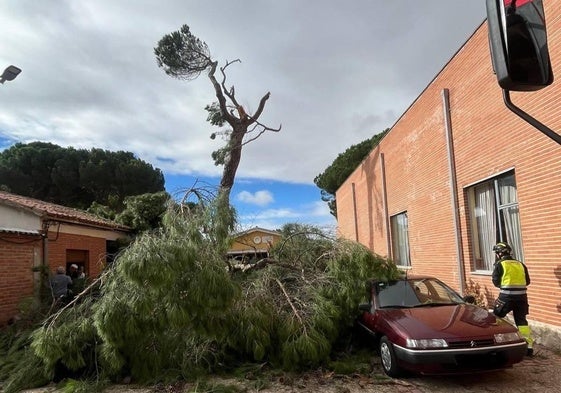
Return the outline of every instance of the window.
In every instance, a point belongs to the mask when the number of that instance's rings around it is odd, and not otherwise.
[[[519,259],[523,259],[516,183],[513,171],[473,186],[467,189],[471,229],[471,240],[473,245],[474,261],[474,270],[491,271],[496,260],[492,249],[497,242],[505,241],[513,248],[513,256]]]
[[[399,266],[411,266],[410,257],[408,235],[408,223],[407,212],[406,212],[390,217],[392,248],[393,261]]]

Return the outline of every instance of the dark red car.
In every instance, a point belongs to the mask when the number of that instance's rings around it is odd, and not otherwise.
[[[359,308],[364,312],[358,319],[358,325],[372,335],[379,350],[382,365],[387,375],[397,377],[405,370],[426,374],[441,374],[496,370],[509,367],[523,360],[527,350],[527,344],[519,334],[517,328],[506,320],[496,317],[485,309],[467,302],[458,293],[436,278],[415,276],[387,282],[371,281],[369,303],[361,304]]]

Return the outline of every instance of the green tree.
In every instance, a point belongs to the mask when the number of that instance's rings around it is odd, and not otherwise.
[[[326,168],[323,172],[315,177],[314,182],[320,189],[322,200],[328,203],[330,213],[337,218],[336,209],[337,211],[335,194],[337,190],[350,175],[366,157],[374,147],[378,145],[381,140],[390,129],[386,129],[385,131],[348,148],[342,153],[338,155],[331,165]]]
[[[222,231],[221,238],[226,239],[233,226],[233,215],[226,212],[230,211],[230,195],[241,158],[242,146],[256,139],[267,131],[280,131],[280,127],[276,129],[270,128],[258,121],[270,96],[269,91],[260,99],[257,110],[252,114],[242,107],[237,100],[234,86],[226,88],[226,68],[240,60],[228,61],[219,70],[222,77],[220,83],[216,77],[218,62],[212,59],[207,44],[192,34],[188,25],[183,25],[179,30],[166,35],[159,41],[157,46],[154,50],[158,65],[170,76],[181,80],[190,80],[199,76],[202,72],[206,71],[216,94],[217,102],[205,108],[209,113],[209,121],[214,125],[221,126],[228,123],[229,129],[220,131],[226,142],[224,147],[212,154],[216,164],[223,165],[223,171],[217,198],[218,202],[218,208],[226,214],[222,215],[224,228],[216,230]],[[215,138],[218,133],[212,133],[211,138]]]
[[[84,188],[90,191],[93,196],[93,200],[110,207],[119,212],[124,208],[124,198],[128,196],[159,192],[164,190],[164,180],[162,172],[158,169],[154,169],[150,164],[136,158],[133,153],[124,151],[112,152],[95,148],[90,151],[88,160],[81,163],[79,169],[81,184]]]
[[[170,195],[164,191],[156,193],[149,193],[126,197],[124,201],[125,209],[114,218],[116,222],[129,226],[136,232],[140,232],[159,227],[163,216],[167,209],[167,205],[170,201]]]
[[[33,142],[28,144],[18,143],[0,153],[0,188],[7,191],[71,207],[86,209],[95,202],[99,205],[107,206],[116,212],[120,212],[124,207],[124,197],[134,195],[164,191],[164,177],[160,170],[137,158],[132,153],[123,151],[113,152],[95,148],[90,150],[61,147],[51,143]]]
[[[79,169],[80,163],[88,159],[88,152],[85,150],[77,150],[70,147],[65,149],[61,148],[61,157],[54,163],[50,174],[52,194],[51,195],[51,201],[67,206],[76,207],[88,206],[91,202],[91,197],[89,191],[81,185]]]
[[[6,190],[22,195],[46,200],[50,201],[58,197],[57,193],[52,186],[51,177],[51,173],[57,162],[64,157],[64,152],[62,148],[54,144],[41,142],[35,142],[28,144],[18,143],[0,153],[0,182]]]

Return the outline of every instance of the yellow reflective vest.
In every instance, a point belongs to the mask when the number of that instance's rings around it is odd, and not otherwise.
[[[510,294],[525,294],[527,286],[530,283],[529,276],[526,266],[522,262],[511,259],[504,259],[496,262],[493,274],[493,282],[495,286],[499,287],[501,293]]]

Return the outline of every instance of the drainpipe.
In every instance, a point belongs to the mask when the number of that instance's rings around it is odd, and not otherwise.
[[[44,267],[48,267],[49,265],[48,260],[49,262],[48,253],[48,235],[49,229],[51,224],[49,220],[44,220],[42,224],[41,236],[42,238],[42,266]]]
[[[385,161],[384,157],[384,153],[380,153],[381,164],[381,168],[383,195],[383,200],[385,219],[386,235],[387,251],[388,259],[392,259],[391,241],[390,224],[390,220],[388,210],[387,192],[386,181]]]
[[[37,301],[41,304],[43,301],[43,295],[47,287],[49,278],[48,257],[48,238],[49,222],[50,221],[46,220],[42,222],[40,233],[41,241],[41,250],[40,265],[37,273],[39,277],[35,276],[35,289],[35,296]]]
[[[460,292],[463,296],[466,283],[463,261],[461,231],[459,219],[459,209],[457,189],[457,183],[455,161],[450,111],[449,89],[443,89],[442,94],[443,105],[445,124],[448,161],[451,198],[451,204],[454,228],[456,251],[457,266],[459,278]]]
[[[352,193],[353,207],[355,236],[355,241],[358,242],[358,217],[357,212],[356,199],[355,184],[353,181],[352,186]]]

